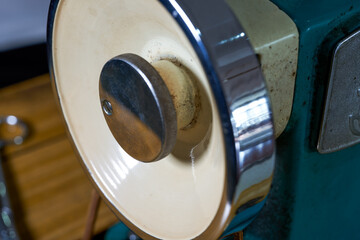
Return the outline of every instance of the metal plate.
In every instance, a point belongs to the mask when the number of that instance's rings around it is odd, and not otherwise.
[[[320,135],[318,143],[318,151],[321,153],[328,153],[340,150],[348,147],[360,142],[360,54],[360,30],[340,42],[336,48],[334,53],[329,84],[328,89],[326,103]]]

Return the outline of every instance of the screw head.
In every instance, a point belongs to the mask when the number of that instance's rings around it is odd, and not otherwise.
[[[103,100],[102,103],[102,108],[105,114],[109,116],[111,116],[113,112],[112,106],[110,102],[107,100]]]

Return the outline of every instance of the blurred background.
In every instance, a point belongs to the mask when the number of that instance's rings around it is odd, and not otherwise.
[[[28,136],[21,145],[6,146],[0,150],[2,165],[7,187],[7,191],[15,217],[15,224],[21,239],[39,240],[56,239],[84,239],[85,227],[88,222],[93,189],[77,160],[66,134],[61,114],[57,107],[48,73],[46,42],[47,17],[50,0],[0,0],[0,139],[7,126],[1,120],[4,116],[14,115],[24,121],[29,131]],[[117,222],[116,218],[103,202],[100,203],[93,233],[95,239],[104,239],[106,230]],[[4,240],[1,234],[0,239]]]
[[[46,73],[48,70],[47,66],[46,47],[46,30],[47,16],[50,0],[0,0],[0,87],[2,87],[36,76]]]

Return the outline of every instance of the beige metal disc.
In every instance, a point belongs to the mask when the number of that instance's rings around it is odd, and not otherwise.
[[[116,0],[82,0],[72,1],[60,0],[54,16],[52,39],[52,57],[56,88],[63,113],[74,144],[82,160],[84,168],[103,196],[118,216],[139,234],[147,238],[152,237],[162,239],[189,239],[196,238],[209,228],[219,209],[225,189],[226,164],[221,124],[209,84],[198,58],[187,38],[173,18],[159,1],[141,0],[122,1]],[[125,52],[137,54],[151,63],[163,59],[167,59],[183,66],[193,78],[201,95],[201,107],[196,124],[186,131],[180,132],[173,152],[161,161],[145,163],[133,159],[119,145],[109,129],[103,115],[99,97],[99,78],[102,67],[110,59]],[[225,226],[220,226],[213,234],[221,233]]]

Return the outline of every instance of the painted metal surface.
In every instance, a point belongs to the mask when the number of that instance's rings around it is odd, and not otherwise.
[[[248,35],[250,42],[261,63],[261,67],[266,83],[272,105],[272,109],[274,121],[275,133],[276,139],[283,132],[290,118],[293,100],[297,67],[299,39],[299,34],[296,26],[290,17],[269,0],[227,0],[227,2]]]
[[[359,159],[360,151],[360,145],[356,145],[347,149],[324,155],[317,152],[316,146],[325,97],[324,93],[328,82],[328,74],[330,70],[332,53],[337,43],[360,27],[360,2],[351,0],[338,1],[334,0],[321,0],[317,1],[305,0],[275,0],[274,2],[293,19],[297,26],[300,34],[300,46],[298,67],[292,115],[286,130],[277,141],[277,160],[273,186],[266,204],[262,211],[256,219],[245,231],[245,240],[261,239],[360,239],[358,219],[360,212],[359,202],[360,192],[360,163]]]

